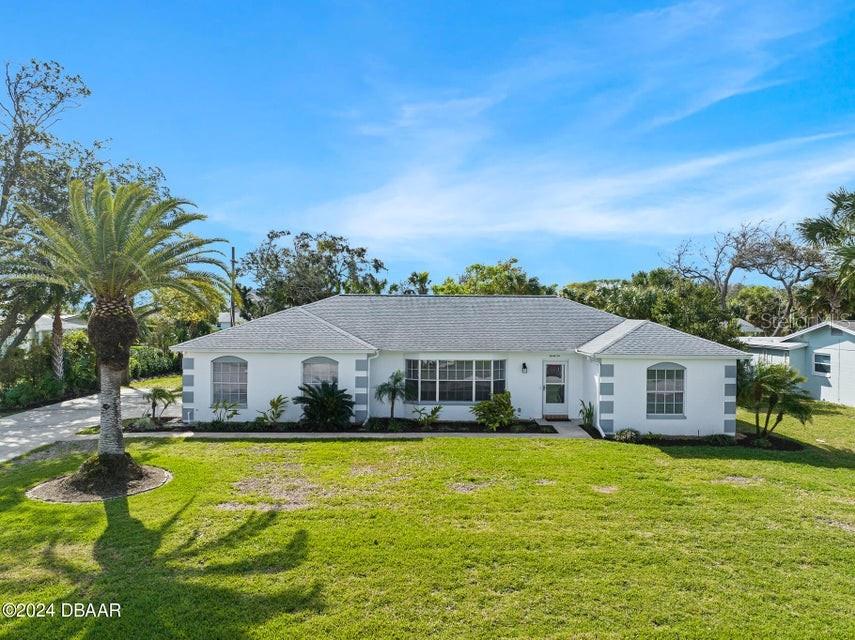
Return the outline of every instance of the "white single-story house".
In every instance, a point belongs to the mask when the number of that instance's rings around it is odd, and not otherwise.
[[[789,365],[807,379],[803,386],[816,399],[855,407],[855,321],[831,320],[816,324],[783,337],[746,337],[741,339],[746,346],[746,350],[752,353],[754,362],[759,361]]]
[[[556,296],[417,296],[340,295],[273,314],[171,347],[183,355],[183,419],[188,422],[213,420],[212,404],[225,400],[239,404],[239,420],[252,420],[278,394],[295,397],[300,385],[331,381],[348,390],[355,400],[355,421],[389,414],[389,406],[375,398],[375,388],[397,370],[402,370],[415,397],[397,408],[397,416],[411,416],[415,407],[442,405],[441,420],[472,420],[471,405],[507,389],[522,418],[576,418],[582,401],[595,405],[596,425],[605,435],[624,428],[673,435],[735,434],[737,361],[751,354],[648,321],[627,319]],[[291,404],[283,420],[299,420],[302,408]]]
[[[51,315],[42,315],[35,322],[33,326],[28,333],[26,338],[20,345],[22,349],[28,350],[34,345],[40,344],[51,339],[53,331],[53,323],[54,317]],[[61,317],[63,334],[70,333],[76,331],[85,331],[87,328],[87,322],[77,315],[67,315]],[[4,353],[8,345],[12,339],[0,346],[0,354]]]

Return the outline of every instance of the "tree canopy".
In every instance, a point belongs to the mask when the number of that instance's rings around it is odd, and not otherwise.
[[[432,286],[433,294],[440,295],[554,295],[557,291],[557,285],[543,285],[537,277],[528,275],[518,264],[517,258],[510,258],[493,265],[488,265],[477,263],[469,265],[457,279],[448,277],[441,283]]]

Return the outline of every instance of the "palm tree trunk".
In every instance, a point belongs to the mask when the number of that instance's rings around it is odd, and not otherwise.
[[[394,419],[395,397],[393,395],[390,399],[391,402],[390,407],[390,421],[391,421],[395,420]]]
[[[99,455],[120,456],[124,454],[124,446],[121,425],[121,383],[122,371],[102,364],[100,368],[100,392],[99,396],[100,410],[100,430],[98,446]]]
[[[51,354],[52,368],[54,375],[58,380],[62,381],[64,376],[64,371],[63,362],[64,358],[62,341],[63,333],[61,311],[61,303],[57,302],[54,308],[51,342]]]

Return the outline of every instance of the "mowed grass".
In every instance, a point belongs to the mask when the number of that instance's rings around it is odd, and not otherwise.
[[[134,440],[129,449],[138,460],[171,470],[175,480],[160,489],[124,500],[70,506],[36,503],[23,497],[28,486],[75,469],[83,454],[6,464],[0,471],[0,602],[121,602],[121,619],[17,619],[0,621],[0,636],[11,638],[711,638],[853,638],[855,628],[855,411],[822,406],[815,424],[804,429],[787,421],[781,430],[809,445],[803,452],[773,452],[731,447],[653,447],[589,440],[427,438],[414,441],[237,442]]]
[[[131,381],[129,386],[133,388],[146,390],[157,387],[164,388],[170,390],[181,390],[183,385],[181,374],[172,374],[140,379]]]

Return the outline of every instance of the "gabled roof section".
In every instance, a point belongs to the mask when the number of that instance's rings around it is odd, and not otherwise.
[[[576,350],[586,355],[594,355],[598,354],[647,322],[646,320],[635,320],[627,319],[590,341],[581,346]]]
[[[628,326],[624,334],[595,353],[600,356],[654,356],[659,357],[674,356],[743,358],[750,357],[748,353],[650,321],[641,321],[640,325]]]
[[[736,358],[749,354],[644,320],[629,320],[558,296],[498,296],[338,295],[300,307],[289,309],[176,345],[171,349],[178,351],[248,352],[269,351],[331,352],[340,351],[463,352],[580,352],[595,355],[714,356]]]
[[[302,307],[294,307],[233,327],[219,331],[178,344],[170,348],[174,351],[222,351],[227,352],[254,351],[376,351],[374,346],[317,316]]]
[[[781,337],[743,337],[737,338],[749,348],[756,348],[777,350],[784,351],[790,351],[800,349],[808,346],[803,342],[788,341]]]
[[[784,337],[784,340],[788,341],[796,337],[827,327],[839,329],[850,334],[855,335],[855,320],[828,320],[795,332]]]
[[[334,325],[340,327],[383,350],[416,352],[421,351],[571,351],[624,320],[617,316],[558,296],[498,296],[338,295],[307,305],[304,309]]]

